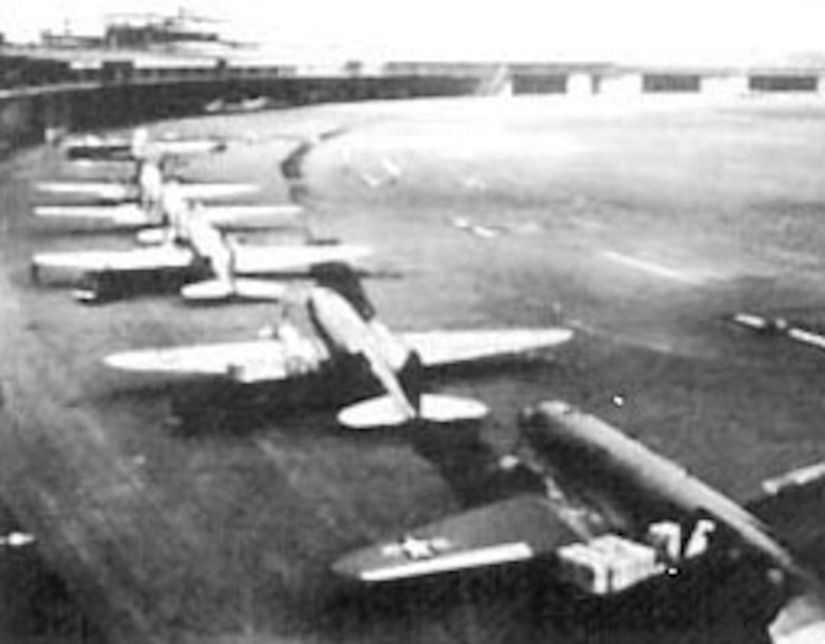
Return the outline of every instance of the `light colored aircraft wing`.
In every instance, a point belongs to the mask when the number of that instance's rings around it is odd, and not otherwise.
[[[124,138],[104,138],[94,135],[89,135],[70,139],[62,146],[69,159],[97,161],[120,160],[125,160],[133,158],[132,151],[132,140]]]
[[[86,195],[108,201],[126,201],[136,197],[136,191],[134,187],[127,184],[112,182],[70,182],[41,182],[36,185],[37,191],[53,194],[76,195]]]
[[[202,207],[198,212],[207,221],[218,229],[225,231],[266,229],[294,225],[303,211],[302,207],[296,204],[260,205],[244,205],[229,204]]]
[[[312,371],[321,364],[322,356],[316,347],[311,348],[316,354],[297,352],[289,349],[284,342],[276,339],[265,339],[253,341],[197,345],[181,347],[146,349],[112,354],[104,358],[104,363],[113,368],[134,372],[177,374],[193,376],[222,376],[240,383],[250,384],[258,382],[281,381]]]
[[[424,366],[433,367],[480,360],[557,346],[571,340],[573,331],[565,328],[554,327],[543,329],[512,329],[498,330],[413,332],[400,334],[402,341],[419,354]]]
[[[147,147],[152,154],[167,156],[183,156],[213,153],[225,150],[227,146],[225,141],[218,139],[183,139],[179,140],[170,139],[166,140],[159,140],[148,142]]]
[[[35,216],[47,218],[64,219],[84,219],[110,223],[114,225],[129,226],[141,226],[149,223],[149,218],[146,212],[136,203],[125,203],[116,205],[75,205],[35,206],[34,211]]]
[[[183,268],[189,267],[195,259],[193,253],[185,248],[174,246],[155,246],[122,251],[114,250],[40,253],[32,257],[32,265],[37,269],[78,272],[135,272]]]
[[[218,199],[256,193],[260,191],[260,186],[253,184],[231,183],[183,183],[179,185],[180,193],[184,199],[197,201],[198,200]]]
[[[259,246],[238,246],[235,250],[235,273],[243,275],[263,275],[299,271],[315,265],[333,262],[348,262],[367,257],[372,251],[370,247],[357,245],[331,244],[329,245],[281,245]]]
[[[333,570],[340,575],[369,583],[386,582],[518,562],[531,559],[541,554],[555,552],[558,548],[580,540],[554,512],[548,502],[538,495],[524,495],[474,510],[412,531],[396,540],[374,545],[345,556],[333,564]]]
[[[762,486],[764,494],[746,504],[745,508],[766,524],[789,546],[796,552],[810,552],[815,549],[815,557],[825,553],[825,506],[822,502],[822,498],[825,493],[825,461],[799,468],[763,482]]]

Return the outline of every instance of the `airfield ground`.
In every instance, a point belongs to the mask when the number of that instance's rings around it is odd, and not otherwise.
[[[375,592],[362,591],[333,578],[327,565],[343,552],[456,511],[489,491],[477,488],[493,450],[504,450],[515,440],[515,413],[525,404],[548,398],[565,398],[623,428],[740,501],[758,494],[760,480],[825,458],[823,353],[752,335],[726,321],[736,311],[781,313],[811,326],[825,326],[825,181],[825,106],[814,100],[743,100],[717,104],[653,99],[641,104],[547,100],[426,101],[330,106],[159,124],[156,131],[226,134],[239,140],[226,154],[187,163],[186,177],[258,181],[266,187],[258,201],[284,200],[289,192],[278,167],[294,144],[275,135],[346,128],[320,146],[305,159],[306,199],[318,232],[376,246],[379,261],[408,270],[406,279],[369,282],[368,289],[391,328],[411,329],[568,324],[579,332],[573,343],[545,359],[445,380],[443,389],[484,399],[495,412],[475,440],[446,431],[443,443],[388,432],[354,436],[336,428],[330,410],[224,419],[182,433],[168,422],[170,394],[181,384],[109,372],[99,361],[109,352],[141,347],[251,337],[279,311],[266,305],[190,309],[166,295],[88,308],[73,303],[66,290],[31,284],[27,260],[35,250],[123,246],[127,241],[108,234],[70,235],[30,217],[33,179],[87,172],[65,169],[53,150],[26,149],[3,165],[0,189],[0,324],[3,416],[0,426],[0,487],[17,518],[39,537],[39,550],[110,642],[657,642],[759,642],[753,585],[726,577],[699,595],[685,594],[671,612],[648,604],[616,611],[568,606],[536,565]],[[92,640],[91,626],[65,635],[69,641]]]

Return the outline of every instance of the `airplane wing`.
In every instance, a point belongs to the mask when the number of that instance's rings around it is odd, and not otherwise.
[[[86,136],[64,142],[63,148],[68,158],[74,160],[106,161],[111,160],[129,160],[133,159],[132,150],[132,140],[124,138],[103,138],[96,136]]]
[[[315,265],[333,262],[344,262],[353,261],[368,256],[373,251],[369,247],[357,245],[331,244],[327,245],[306,245],[238,246],[235,250],[235,273],[242,275],[263,275],[297,271]]]
[[[280,227],[295,223],[303,212],[303,208],[295,204],[261,205],[228,204],[202,207],[199,212],[210,224],[223,231],[265,229]]]
[[[371,546],[344,556],[333,564],[333,570],[342,576],[370,583],[400,580],[529,560],[539,555],[553,552],[565,545],[579,541],[579,537],[557,516],[546,500],[537,495],[523,495],[465,513],[416,529],[396,540]]]
[[[150,224],[149,218],[145,210],[135,203],[125,203],[116,205],[72,205],[38,206],[34,208],[35,216],[46,218],[63,219],[83,219],[110,223],[114,225],[127,226],[138,226]]]
[[[194,255],[190,250],[181,247],[165,245],[127,250],[115,250],[37,253],[32,259],[33,268],[60,271],[97,272],[133,272],[185,268],[189,267],[194,260]]]
[[[155,154],[169,156],[181,156],[205,154],[223,151],[227,148],[227,144],[224,140],[218,139],[182,139],[178,140],[170,139],[162,139],[147,143],[147,147]]]
[[[108,201],[126,201],[136,197],[136,187],[127,184],[112,182],[96,182],[92,181],[80,182],[67,182],[41,182],[36,185],[37,190],[45,193],[56,194],[89,196]]]
[[[400,334],[402,339],[410,348],[418,353],[425,367],[434,367],[493,358],[497,356],[508,355],[560,345],[570,340],[574,334],[570,329],[552,327],[544,329],[522,329],[459,331],[414,332]]]
[[[796,469],[783,475],[763,482],[764,494],[746,504],[745,508],[765,523],[789,546],[796,552],[808,553],[812,550],[818,550],[810,554],[814,556],[825,554],[825,505],[822,498],[825,493],[825,461],[816,464]]]
[[[268,229],[276,228],[295,224],[304,210],[299,206],[290,204],[266,205],[227,204],[228,205],[202,206],[198,212],[207,221],[220,230],[229,232]],[[123,203],[114,205],[43,205],[34,207],[34,213],[37,217],[60,219],[75,219],[105,222],[115,225],[133,227],[154,224],[158,221],[151,221],[148,213],[136,203]]]
[[[256,193],[260,191],[260,187],[254,184],[230,183],[183,183],[178,186],[183,198],[187,200],[201,200],[218,199]]]
[[[280,381],[315,370],[326,357],[316,345],[303,345],[298,350],[290,349],[284,342],[277,339],[266,339],[244,342],[221,343],[165,348],[143,349],[112,354],[103,358],[108,367],[135,372],[178,374],[194,376],[222,376],[239,383],[248,384],[259,382]]]

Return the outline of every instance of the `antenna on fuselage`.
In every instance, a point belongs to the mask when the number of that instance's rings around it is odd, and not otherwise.
[[[412,349],[406,362],[398,373],[398,379],[404,392],[413,408],[414,408],[418,414],[421,410],[421,401],[423,393],[424,381],[424,371],[423,362],[418,352]]]

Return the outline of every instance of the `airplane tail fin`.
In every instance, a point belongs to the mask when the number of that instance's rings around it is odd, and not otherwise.
[[[230,281],[217,279],[202,281],[190,284],[183,287],[181,294],[186,302],[194,304],[217,304],[235,300],[264,302],[271,301],[281,301],[285,296],[287,289],[286,285],[274,281],[261,279],[237,278]]]
[[[363,318],[368,321],[376,315],[376,310],[367,296],[360,279],[355,270],[347,264],[339,262],[328,262],[313,266],[311,272],[313,277],[319,285],[335,291],[351,303]]]
[[[149,139],[149,133],[147,128],[143,127],[138,127],[133,132],[131,142],[131,153],[136,158],[141,158],[145,156]]]
[[[349,429],[364,430],[402,426],[413,421],[421,421],[434,424],[443,424],[476,421],[481,419],[487,415],[488,409],[483,403],[471,399],[440,395],[424,394],[420,398],[417,417],[412,419],[403,413],[393,399],[388,395],[367,400],[347,407],[338,413],[338,420],[341,425]]]
[[[405,363],[398,373],[398,379],[401,386],[411,405],[419,412],[421,409],[424,380],[424,367],[420,355],[415,351],[411,351]]]

